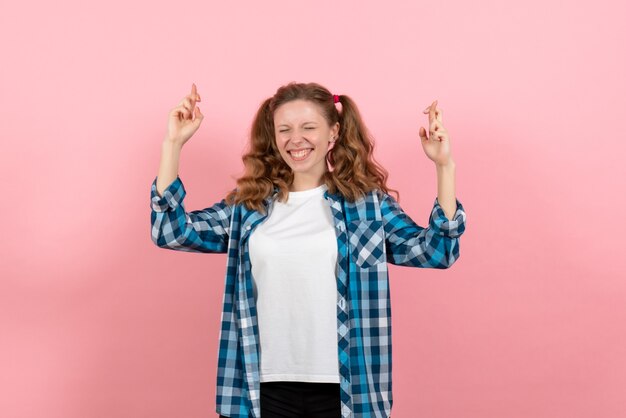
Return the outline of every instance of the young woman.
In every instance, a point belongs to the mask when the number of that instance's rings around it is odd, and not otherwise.
[[[465,228],[465,211],[455,195],[455,165],[451,156],[449,138],[435,100],[424,112],[429,116],[429,137],[422,126],[419,133],[423,150],[437,169],[438,191],[427,227],[418,226],[401,208],[386,185],[387,173],[373,158],[374,145],[353,100],[348,95],[334,95],[318,83],[290,83],[281,87],[262,103],[252,123],[249,148],[243,156],[245,172],[236,185],[222,200],[205,209],[186,212],[183,202],[186,192],[177,171],[181,148],[198,129],[204,117],[197,104],[201,99],[195,86],[170,113],[158,174],[151,186],[151,237],[158,247],[181,251],[228,254],[217,370],[217,413],[222,417],[247,418],[279,418],[298,417],[331,418],[390,417],[392,403],[391,312],[387,263],[422,268],[448,269],[459,257],[459,239]]]

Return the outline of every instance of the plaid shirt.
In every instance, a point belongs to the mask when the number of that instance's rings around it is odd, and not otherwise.
[[[336,267],[337,287],[337,331],[341,410],[342,418],[390,417],[392,403],[392,380],[391,311],[387,263],[413,267],[447,269],[459,258],[459,237],[464,232],[466,215],[459,200],[452,220],[448,219],[436,199],[426,228],[417,225],[389,194],[372,192],[352,203],[327,191],[323,194],[331,209],[337,238],[338,254]],[[248,239],[253,230],[270,214],[276,194],[264,200],[268,215],[247,208],[242,204],[229,206],[224,199],[205,209],[186,212],[183,203],[186,192],[178,176],[159,197],[156,191],[156,177],[151,185],[151,238],[158,247],[182,251],[208,253],[228,253],[219,345],[216,398],[217,413],[234,418],[260,418],[259,338],[248,247]]]

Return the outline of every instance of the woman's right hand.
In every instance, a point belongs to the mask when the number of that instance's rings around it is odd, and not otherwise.
[[[168,131],[166,137],[166,141],[170,141],[182,147],[198,129],[204,117],[196,103],[202,100],[197,92],[195,83],[192,83],[191,93],[184,97],[181,101],[178,106],[172,109],[169,114],[168,121]]]

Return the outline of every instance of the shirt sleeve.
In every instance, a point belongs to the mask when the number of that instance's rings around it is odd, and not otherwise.
[[[456,199],[457,208],[452,220],[448,220],[436,197],[429,219],[429,226],[423,227],[414,222],[402,209],[396,200],[388,194],[384,194],[381,204],[387,258],[387,262],[392,264],[412,267],[444,269],[448,268],[459,258],[460,238],[465,229],[466,214],[460,201]]]
[[[163,196],[159,195],[156,185],[158,176],[153,181],[151,187],[151,238],[154,244],[161,248],[190,252],[217,253],[226,253],[228,246],[230,217],[232,209],[224,199],[210,207],[204,209],[186,212],[183,201],[186,193],[182,180],[178,176],[164,191]]]

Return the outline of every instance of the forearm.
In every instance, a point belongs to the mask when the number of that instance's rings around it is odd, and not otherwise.
[[[457,208],[455,190],[455,162],[451,160],[447,165],[440,165],[436,164],[437,179],[438,187],[438,201],[445,213],[448,220],[452,220]]]
[[[163,193],[168,186],[177,178],[178,174],[180,154],[182,147],[167,140],[163,140],[162,147],[161,157],[157,180],[157,191],[160,196],[163,196]]]

